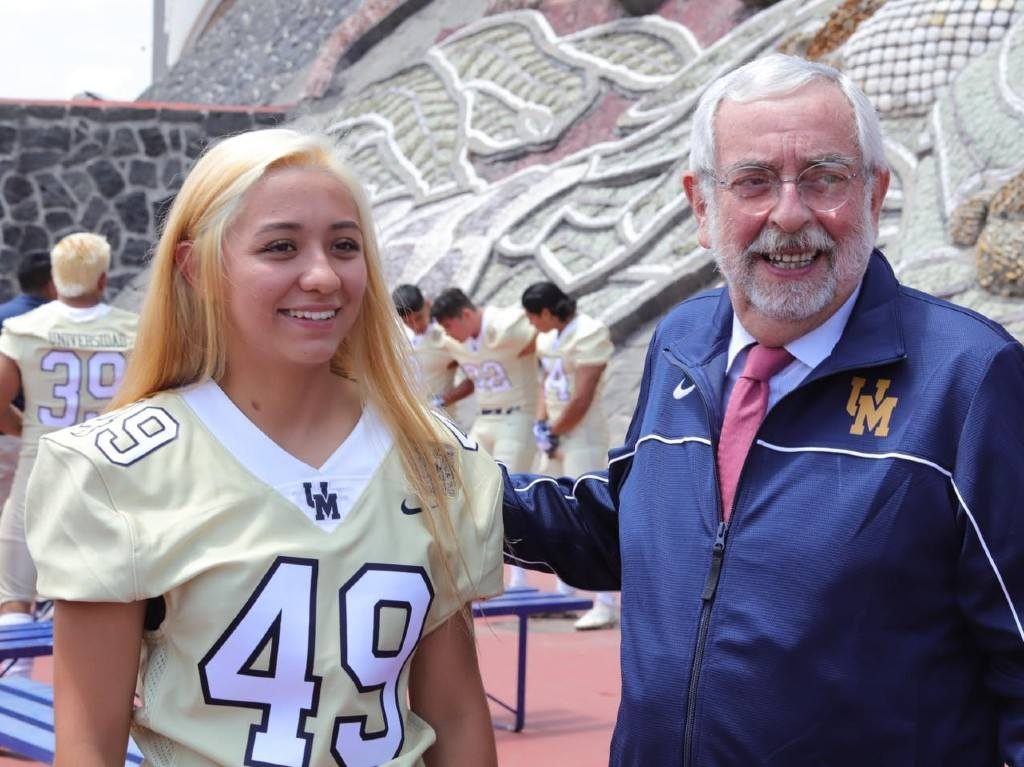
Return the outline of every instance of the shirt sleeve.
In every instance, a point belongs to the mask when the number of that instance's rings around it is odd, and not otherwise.
[[[11,332],[7,327],[0,331],[0,353],[15,361],[19,360],[21,356],[22,345],[20,337],[16,334]]]
[[[1009,342],[995,355],[970,405],[960,437],[956,463],[952,479],[964,532],[958,565],[958,602],[971,627],[971,634],[985,658],[985,681],[999,707],[1000,764],[1024,767],[1024,565],[1024,528],[1020,500],[1024,495],[1024,397],[1024,350],[1019,343]]]
[[[503,528],[501,513],[502,481],[498,467],[491,457],[479,450],[464,452],[463,477],[466,493],[460,516],[456,521],[462,555],[466,562],[465,575],[460,580],[460,590],[463,603],[500,594],[503,590],[503,558],[502,554]]]
[[[498,328],[494,345],[498,347],[512,347],[518,351],[526,347],[534,338],[536,331],[530,322],[524,310],[516,308],[511,308],[503,311]]]
[[[116,510],[98,471],[86,457],[50,439],[40,440],[39,453],[29,480],[26,502],[26,534],[28,546],[38,570],[37,591],[45,598],[73,601],[130,602],[140,600],[135,563],[133,530],[128,516]]]
[[[614,348],[610,338],[609,328],[601,323],[595,323],[594,327],[578,339],[576,346],[576,364],[580,366],[592,366],[608,364],[614,352]]]

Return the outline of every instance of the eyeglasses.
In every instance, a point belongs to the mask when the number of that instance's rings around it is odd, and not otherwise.
[[[762,214],[773,208],[779,199],[781,187],[785,183],[794,183],[801,201],[811,210],[822,213],[836,210],[848,201],[852,181],[858,174],[842,163],[823,162],[809,166],[795,177],[782,178],[774,171],[768,168],[746,166],[731,170],[724,179],[711,175],[718,185],[729,191],[736,199],[742,211],[752,214]]]

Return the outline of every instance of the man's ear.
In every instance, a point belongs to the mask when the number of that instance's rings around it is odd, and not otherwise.
[[[702,193],[698,174],[694,171],[688,170],[683,173],[682,182],[683,188],[698,223],[698,241],[704,248],[710,248],[711,242],[708,219],[707,202]]]
[[[889,186],[891,176],[889,169],[881,169],[874,172],[871,187],[871,209],[873,221],[877,232],[877,228],[883,203]]]
[[[193,257],[194,253],[194,245],[193,241],[186,240],[178,243],[175,248],[175,264],[181,273],[192,288],[196,288],[197,284],[197,276],[196,272],[198,265]]]

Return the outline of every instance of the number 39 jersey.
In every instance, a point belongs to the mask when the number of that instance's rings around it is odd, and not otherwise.
[[[125,356],[134,343],[137,319],[136,314],[105,304],[82,309],[71,307],[59,301],[52,301],[22,315],[7,320],[0,335],[0,352],[15,361],[19,367],[25,399],[22,455],[32,455],[41,434],[78,423],[99,414],[114,394],[125,367]]]
[[[412,495],[388,429],[369,406],[351,434],[319,469],[308,466],[277,446],[241,413],[213,381],[162,393],[111,414],[44,437],[29,491],[28,540],[39,569],[39,593],[63,600],[135,601],[163,595],[167,613],[157,631],[147,631],[133,735],[153,767],[229,765],[347,766],[420,765],[434,730],[407,707],[408,664],[420,640],[472,599],[501,592],[501,476],[495,464],[466,437],[445,423],[466,493],[448,477],[449,511],[456,541],[434,542],[420,500]]]

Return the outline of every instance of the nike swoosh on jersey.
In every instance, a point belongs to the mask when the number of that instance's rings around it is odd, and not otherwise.
[[[418,514],[422,512],[422,507],[409,507],[405,499],[402,500],[401,506],[401,510],[403,514],[408,515],[413,515]]]
[[[685,376],[676,387],[673,392],[673,396],[676,400],[680,400],[690,394],[695,389],[695,385],[691,383],[690,385],[684,388],[683,384],[690,380]]]

